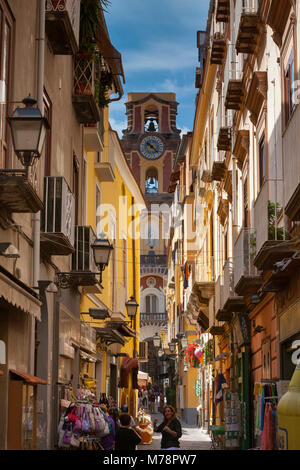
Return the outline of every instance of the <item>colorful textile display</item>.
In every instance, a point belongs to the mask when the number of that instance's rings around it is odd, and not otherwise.
[[[257,436],[262,435],[262,441],[261,446],[262,450],[278,450],[277,429],[277,421],[278,417],[277,410],[277,405],[278,399],[276,382],[272,383],[256,383],[254,389],[254,393],[256,397],[256,407],[255,430],[255,435]]]
[[[216,381],[217,386],[216,393],[216,404],[221,403],[219,402],[223,401],[223,389],[222,385],[225,384],[226,384],[226,380],[223,374],[221,373],[220,372],[217,376]]]

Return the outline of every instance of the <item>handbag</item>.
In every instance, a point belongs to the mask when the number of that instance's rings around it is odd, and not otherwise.
[[[63,439],[62,438],[62,443],[65,446],[69,447],[71,442],[72,434],[72,426],[70,425],[68,425],[64,432]]]
[[[70,411],[67,416],[68,416],[68,421],[71,423],[76,423],[78,415],[77,417],[77,408],[75,405],[72,410],[71,409],[71,413]]]
[[[102,436],[102,434],[105,428],[105,420],[103,415],[99,409],[100,408],[95,407],[93,411],[94,411],[95,427],[95,431],[97,434]]]
[[[78,415],[77,418],[76,423],[75,421],[74,431],[79,432],[82,430],[82,421],[83,411],[83,407],[80,407],[80,410]]]
[[[85,433],[90,433],[91,431],[91,424],[90,422],[88,408],[86,407],[84,407],[84,411],[82,421],[82,432]]]
[[[96,429],[95,424],[95,419],[93,411],[93,407],[91,405],[88,410],[89,411],[89,415],[91,427],[91,432],[93,432],[94,433]]]
[[[105,425],[104,429],[101,434],[101,437],[104,437],[110,434],[109,423],[109,421],[107,417],[103,418],[105,419]]]
[[[72,435],[70,442],[70,445],[73,447],[79,448],[80,446],[80,434],[76,432],[73,432]]]

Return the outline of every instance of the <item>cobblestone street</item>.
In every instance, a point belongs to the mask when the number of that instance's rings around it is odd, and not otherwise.
[[[181,421],[182,429],[182,436],[180,440],[180,448],[183,450],[210,450],[211,440],[208,435],[204,433],[197,427],[189,425]],[[160,450],[161,434],[159,433],[154,433],[152,443],[149,445],[142,445],[138,446],[138,450]],[[152,423],[156,417],[159,424],[162,420],[162,414],[152,414]]]

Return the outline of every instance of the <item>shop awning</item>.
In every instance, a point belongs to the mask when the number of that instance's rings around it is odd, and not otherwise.
[[[35,385],[39,384],[44,385],[48,385],[48,382],[40,378],[33,376],[29,374],[25,374],[25,373],[10,369],[9,372],[20,379],[27,383],[31,385]]]
[[[87,352],[85,352],[81,350],[80,351],[80,356],[83,360],[94,363],[97,362],[97,358],[96,357],[86,353]]]
[[[116,343],[123,345],[124,345],[126,341],[122,335],[117,331],[115,329],[107,328],[95,328],[95,329],[99,336],[111,344]]]
[[[125,337],[135,337],[136,335],[135,331],[128,326],[126,322],[110,322],[106,325],[116,330],[122,335]]]
[[[27,286],[23,283],[14,277],[11,273],[7,271],[1,266],[0,269],[0,301],[2,297],[4,301],[12,306],[34,316],[37,320],[41,320],[41,306],[42,304],[39,300],[38,296],[34,290]]]
[[[138,359],[134,358],[130,358],[129,356],[124,358],[122,363],[121,368],[125,370],[126,373],[130,372],[132,369],[137,368],[138,368]]]

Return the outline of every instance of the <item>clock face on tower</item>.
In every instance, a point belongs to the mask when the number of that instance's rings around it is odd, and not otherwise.
[[[140,146],[140,151],[144,158],[148,159],[149,160],[155,160],[159,158],[160,158],[164,151],[164,146],[163,142],[159,137],[151,135],[152,136],[147,136],[142,139]]]

